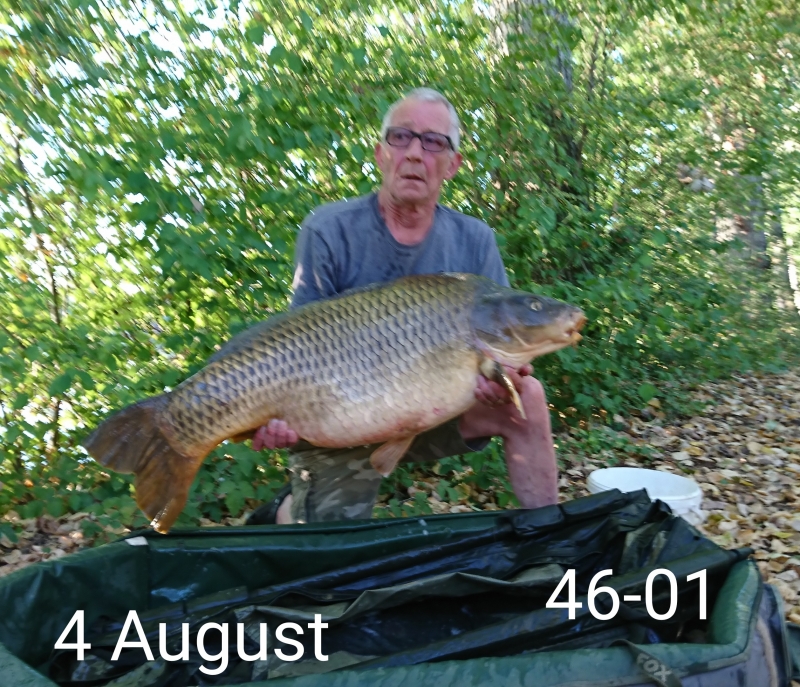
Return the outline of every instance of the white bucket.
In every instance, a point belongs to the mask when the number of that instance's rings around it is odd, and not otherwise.
[[[673,513],[684,518],[692,525],[700,525],[705,519],[706,513],[701,510],[703,494],[698,484],[692,479],[661,471],[640,468],[617,467],[594,470],[588,477],[587,484],[589,492],[593,494],[616,488],[623,492],[630,492],[645,488],[652,501],[658,499],[669,505]]]

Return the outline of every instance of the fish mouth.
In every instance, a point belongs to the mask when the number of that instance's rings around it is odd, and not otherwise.
[[[511,331],[511,350],[484,342],[483,347],[488,355],[499,362],[514,367],[518,367],[527,363],[533,359],[578,343],[582,338],[580,331],[588,319],[581,310],[577,310],[559,318],[549,325],[541,327],[537,327],[532,340],[525,340],[523,332]]]
[[[579,332],[585,324],[587,320],[586,316],[580,311],[571,317],[572,322],[567,327],[564,332],[564,334],[568,339],[568,345],[576,345],[583,337]]]
[[[578,310],[569,314],[565,317],[561,318],[556,323],[562,327],[561,338],[564,346],[571,345],[576,345],[583,338],[580,331],[588,320],[582,311]]]

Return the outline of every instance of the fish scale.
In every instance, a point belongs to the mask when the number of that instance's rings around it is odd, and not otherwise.
[[[237,426],[225,428],[232,432],[249,430],[279,415],[309,441],[365,443],[379,431],[370,423],[352,422],[364,409],[351,406],[370,406],[372,423],[385,423],[378,409],[396,416],[400,423],[411,421],[420,414],[417,408],[410,409],[411,419],[402,414],[402,399],[386,398],[385,386],[375,374],[378,369],[389,372],[403,366],[413,369],[414,361],[438,353],[433,349],[446,340],[462,340],[468,336],[468,322],[465,309],[444,310],[434,307],[423,317],[426,301],[400,290],[373,304],[365,299],[344,303],[341,309],[333,308],[320,318],[313,307],[291,327],[281,328],[280,323],[262,339],[206,368],[215,386],[226,382],[231,396],[239,395],[253,375],[242,375],[242,369],[256,355],[271,362],[250,391],[251,402],[237,406]],[[188,453],[193,453],[220,442],[215,429],[221,419],[222,411],[212,400],[207,408],[188,407],[182,388],[177,387],[167,408],[167,421],[174,414],[188,430],[183,433],[175,433],[174,437]],[[331,404],[323,424],[306,413],[307,399],[302,403],[279,401],[285,394],[298,398],[300,389],[326,399],[335,399],[343,377],[347,380],[345,393],[341,394],[352,405]],[[412,391],[421,381],[411,373],[394,384],[395,393],[413,397]],[[287,365],[280,354],[269,356],[268,352],[285,350],[300,355],[299,365]],[[224,378],[218,382],[219,367],[225,367]],[[193,392],[199,380],[193,380],[187,387]],[[418,372],[426,375],[427,366],[419,365]],[[437,289],[430,296],[441,297],[442,291]],[[313,385],[304,383],[312,374]],[[191,425],[191,418],[199,418],[200,422]]]
[[[373,455],[373,466],[389,472],[416,435],[463,413],[472,405],[478,377],[486,357],[517,366],[542,351],[554,350],[575,341],[584,318],[580,310],[563,303],[504,288],[476,275],[429,275],[404,278],[390,284],[355,290],[333,299],[315,302],[255,325],[225,344],[201,370],[166,394],[136,403],[106,420],[84,443],[90,454],[112,469],[136,473],[137,501],[159,531],[167,531],[184,506],[188,490],[203,459],[220,442],[252,432],[274,418],[283,419],[302,439],[319,446],[336,448],[385,442]]]

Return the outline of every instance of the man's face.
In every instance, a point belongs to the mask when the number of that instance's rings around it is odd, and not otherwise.
[[[408,147],[404,148],[390,146],[386,141],[379,142],[375,147],[376,162],[383,175],[382,187],[396,204],[409,205],[437,202],[444,180],[454,177],[463,157],[448,148],[440,152],[423,151],[420,138],[414,138]],[[433,132],[450,135],[450,120],[447,107],[442,103],[422,101],[411,99],[400,104],[393,114],[390,126],[403,127],[417,133]]]

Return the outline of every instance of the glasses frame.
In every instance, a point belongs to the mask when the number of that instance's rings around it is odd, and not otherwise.
[[[384,139],[388,145],[398,148],[406,148],[410,146],[414,138],[419,138],[422,149],[428,152],[436,153],[443,152],[448,149],[454,152],[454,146],[451,139],[448,135],[442,134],[438,132],[425,132],[419,133],[404,127],[399,127],[393,126],[387,128]],[[424,136],[432,134],[438,137],[442,137],[447,141],[447,146],[436,150],[432,150],[426,147]],[[407,145],[401,145],[389,142],[389,136],[391,132],[407,132],[411,137]]]

